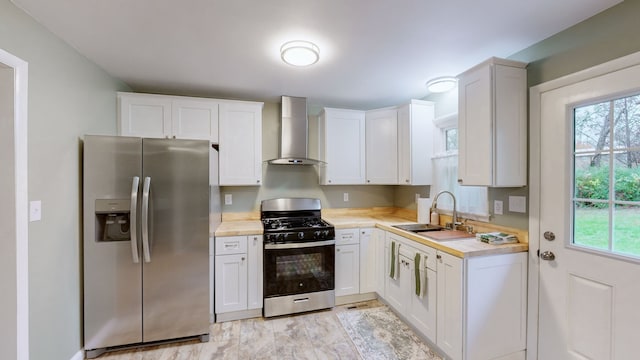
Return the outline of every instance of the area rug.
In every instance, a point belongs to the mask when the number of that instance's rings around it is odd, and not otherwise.
[[[338,318],[363,359],[368,360],[443,360],[440,356],[435,353],[417,337],[415,333],[405,324],[386,306],[372,308],[347,310],[336,314]]]

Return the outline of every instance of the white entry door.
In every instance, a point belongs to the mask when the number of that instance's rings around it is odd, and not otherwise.
[[[611,72],[602,70],[597,76],[576,75],[574,81],[565,81],[559,86],[542,87],[539,94],[539,139],[532,142],[532,152],[539,151],[539,155],[532,155],[532,173],[535,179],[539,168],[539,179],[532,181],[532,198],[539,195],[538,212],[539,226],[533,232],[539,242],[538,341],[537,359],[636,359],[640,358],[640,234],[640,178],[635,178],[636,183],[626,183],[639,174],[640,134],[640,64]],[[538,138],[536,121],[532,115],[532,136]],[[532,108],[537,105],[532,98]]]

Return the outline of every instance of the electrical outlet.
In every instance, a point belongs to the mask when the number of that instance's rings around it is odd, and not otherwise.
[[[343,200],[344,202],[348,202],[349,200],[349,193],[344,193],[343,196]]]
[[[225,194],[224,198],[225,200],[225,205],[232,205],[232,194]]]
[[[419,193],[416,193],[415,196],[415,201],[417,204],[420,198],[421,197]]]
[[[498,200],[494,200],[494,214],[497,215],[502,215],[503,213],[503,201]]]

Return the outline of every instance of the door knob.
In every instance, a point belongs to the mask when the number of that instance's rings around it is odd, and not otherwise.
[[[553,252],[549,251],[545,251],[540,254],[540,257],[542,260],[551,261],[555,260],[555,255]]]
[[[555,240],[555,235],[554,233],[550,231],[545,231],[543,235],[546,240],[551,241]]]

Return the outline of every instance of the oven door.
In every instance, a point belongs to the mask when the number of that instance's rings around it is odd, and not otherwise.
[[[264,297],[266,298],[324,291],[329,290],[334,290],[334,282],[335,240],[280,244],[265,244],[264,249]]]

